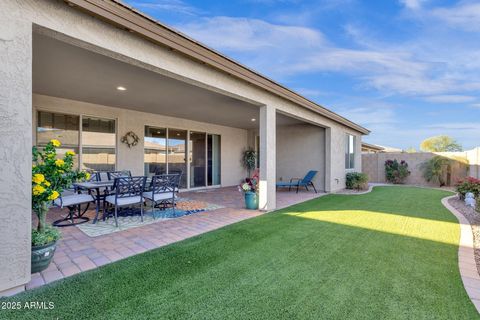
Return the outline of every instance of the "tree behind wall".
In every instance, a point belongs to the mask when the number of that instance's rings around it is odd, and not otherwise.
[[[436,136],[428,138],[421,142],[420,149],[425,152],[449,152],[462,151],[463,149],[461,145],[454,139],[448,136],[444,135],[439,135],[441,136]]]

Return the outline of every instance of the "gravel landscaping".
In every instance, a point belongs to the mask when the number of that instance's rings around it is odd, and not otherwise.
[[[465,216],[471,225],[474,239],[474,245],[475,259],[477,267],[477,272],[478,270],[480,274],[480,213],[476,212],[472,207],[466,206],[463,200],[461,200],[457,197],[458,198],[452,198],[447,202],[451,205]]]

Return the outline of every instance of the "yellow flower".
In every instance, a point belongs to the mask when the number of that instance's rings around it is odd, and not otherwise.
[[[46,189],[42,186],[37,184],[33,188],[33,195],[38,196],[36,195],[40,195],[46,191]]]
[[[45,180],[43,184],[48,187],[52,184],[50,182]]]
[[[50,141],[54,147],[59,147],[61,146],[61,142],[60,141],[56,139],[53,139]]]
[[[75,156],[75,152],[73,151],[67,151],[66,154],[68,156]]]
[[[43,182],[44,180],[45,182],[45,178],[43,174],[38,174],[40,173],[33,175],[32,179],[32,183],[33,182],[37,184],[39,184]]]
[[[59,197],[59,193],[56,191],[54,191],[49,195],[48,200],[54,200],[58,198]]]
[[[36,167],[36,165],[32,165],[32,169],[35,169]]]
[[[61,167],[64,165],[64,160],[60,159],[57,159],[55,162],[56,166]]]

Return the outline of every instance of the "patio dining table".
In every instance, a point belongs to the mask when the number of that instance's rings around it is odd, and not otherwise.
[[[107,181],[103,181],[81,182],[77,182],[73,184],[76,188],[83,190],[87,190],[90,194],[94,189],[96,193],[94,196],[96,203],[96,214],[92,224],[94,224],[97,222],[101,203],[102,194],[100,190],[100,189],[105,188],[109,188],[113,187],[114,182],[113,180],[109,180]]]
[[[94,196],[96,203],[96,214],[92,224],[94,224],[98,221],[98,217],[102,198],[102,194],[101,189],[104,188],[112,188],[114,184],[114,180],[109,180],[105,181],[99,181],[77,182],[72,184],[77,188],[82,190],[86,190],[91,194],[92,190],[94,190],[96,194],[92,196]],[[147,185],[151,180],[151,178],[147,178]]]

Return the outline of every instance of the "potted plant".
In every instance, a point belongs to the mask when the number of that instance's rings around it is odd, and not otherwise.
[[[252,210],[257,210],[258,208],[258,171],[256,170],[251,178],[247,178],[243,183],[239,185],[239,191],[243,193],[244,195],[246,208]]]
[[[47,268],[51,261],[56,248],[56,243],[60,236],[59,231],[55,228],[46,224],[46,215],[53,201],[58,198],[63,190],[68,187],[75,181],[84,178],[88,179],[88,173],[77,170],[73,170],[73,158],[76,154],[72,151],[67,151],[65,155],[62,159],[57,158],[56,148],[61,146],[60,141],[53,139],[40,151],[34,146],[32,150],[33,155],[32,176],[32,209],[35,213],[38,219],[38,223],[36,229],[32,229],[32,241],[31,273],[39,272]]]
[[[251,171],[256,169],[256,163],[257,157],[256,152],[252,149],[248,149],[244,151],[242,160],[243,166],[247,169],[248,173],[248,177],[250,177],[250,175]]]

